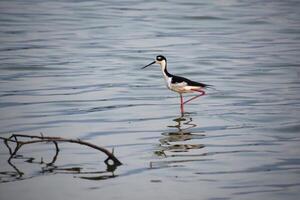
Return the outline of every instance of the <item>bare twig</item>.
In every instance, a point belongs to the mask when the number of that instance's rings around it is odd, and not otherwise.
[[[53,159],[49,164],[49,165],[53,164],[56,160],[59,151],[58,144],[59,142],[63,142],[74,143],[82,145],[87,146],[100,151],[106,154],[108,157],[105,161],[105,162],[109,167],[109,165],[116,166],[122,165],[122,164],[114,155],[114,154],[103,147],[98,146],[88,142],[80,140],[81,139],[68,139],[60,137],[51,137],[43,136],[41,133],[41,136],[27,135],[16,134],[12,134],[9,138],[0,137],[0,139],[4,140],[4,142],[8,149],[10,154],[10,156],[9,160],[10,160],[16,155],[20,148],[24,145],[37,143],[48,142],[53,142],[56,148],[56,153]],[[13,151],[11,147],[12,146],[9,146],[8,142],[15,143],[16,145],[14,149]],[[113,160],[113,164],[109,164],[109,160]],[[22,138],[27,138],[27,140],[19,140]]]
[[[52,142],[54,143],[56,150],[56,152],[51,162],[46,164],[48,165],[47,166],[53,165],[56,161],[60,150],[59,151],[58,143],[55,141]]]

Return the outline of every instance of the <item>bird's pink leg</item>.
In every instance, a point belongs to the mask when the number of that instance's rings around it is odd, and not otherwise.
[[[196,96],[195,96],[188,100],[182,103],[185,104],[201,96],[205,95],[205,91],[198,89],[192,89],[193,91],[200,92],[200,94]]]
[[[183,103],[184,105],[183,101],[183,97],[181,93],[180,94],[180,103],[181,113],[183,116],[184,112],[184,106]]]

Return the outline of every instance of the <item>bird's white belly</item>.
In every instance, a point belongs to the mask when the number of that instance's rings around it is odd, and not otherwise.
[[[172,83],[172,79],[171,78],[167,78],[166,80],[166,84],[168,88],[169,89],[175,92],[182,93],[188,93],[195,92],[194,90],[200,89],[202,87],[194,86],[188,86],[185,82],[179,83]]]
[[[196,91],[193,91],[199,89],[199,87],[193,86],[184,86],[176,84],[171,84],[170,90],[171,89],[173,91],[180,93],[191,93]]]

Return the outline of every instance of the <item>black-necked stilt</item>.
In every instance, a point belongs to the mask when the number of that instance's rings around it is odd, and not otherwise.
[[[181,113],[183,116],[184,112],[184,104],[185,104],[201,96],[205,95],[205,91],[203,89],[207,88],[210,85],[193,81],[183,77],[177,76],[170,74],[167,70],[167,60],[164,56],[160,55],[156,56],[156,60],[147,65],[142,68],[143,69],[151,65],[156,64],[154,63],[160,64],[161,68],[166,84],[168,88],[169,89],[180,94],[180,103]],[[189,99],[190,100],[183,101],[183,98],[182,94],[185,93],[194,93],[192,92],[196,92],[201,93]]]

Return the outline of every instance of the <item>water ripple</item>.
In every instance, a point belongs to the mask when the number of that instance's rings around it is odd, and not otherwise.
[[[72,138],[80,138],[113,149],[124,165],[112,173],[106,170],[98,170],[99,161],[94,152],[67,145],[62,147],[62,154],[55,165],[59,170],[50,168],[41,175],[40,165],[16,159],[16,166],[25,171],[26,190],[38,193],[19,193],[13,192],[25,187],[7,161],[8,157],[5,146],[1,146],[0,157],[0,191],[4,199],[36,199],[35,194],[43,193],[43,199],[53,199],[53,186],[64,187],[64,192],[56,194],[68,200],[71,193],[80,199],[102,197],[106,199],[196,199],[200,196],[204,199],[299,199],[299,182],[297,178],[300,169],[299,156],[300,70],[299,1],[214,1],[180,0],[168,1],[125,0],[115,3],[108,1],[79,1],[63,0],[59,1],[0,1],[0,135],[5,136],[11,133],[57,135]],[[207,90],[207,95],[186,105],[186,115],[180,118],[178,95],[167,90],[158,65],[143,70],[139,69],[153,60],[158,53],[168,57],[168,68],[171,73],[214,85],[215,89]],[[52,148],[42,144],[29,147],[20,153],[33,158],[33,162],[53,155]],[[97,177],[90,174],[75,174],[84,168],[91,172],[99,172]],[[172,188],[173,193],[166,190],[158,195],[157,189]],[[129,185],[141,193],[133,193],[128,190]],[[4,185],[4,180],[16,180]],[[83,177],[74,182],[74,177]],[[184,98],[192,96],[185,93]]]

